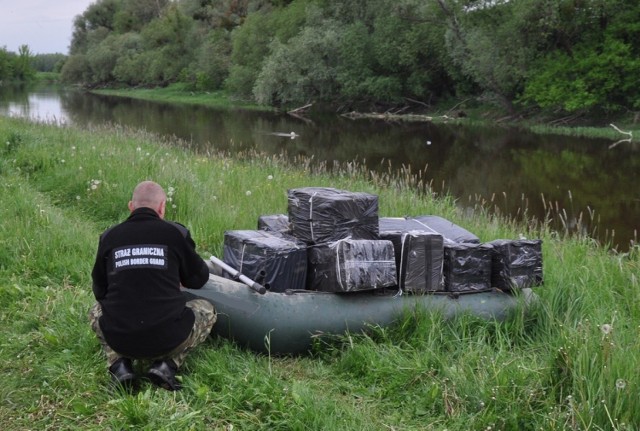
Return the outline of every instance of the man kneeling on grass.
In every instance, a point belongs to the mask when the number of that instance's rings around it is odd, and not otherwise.
[[[106,354],[109,371],[114,382],[125,387],[133,387],[136,382],[132,359],[141,359],[153,362],[145,375],[155,384],[168,390],[178,390],[182,387],[176,379],[176,371],[183,362],[189,350],[201,343],[207,338],[217,318],[213,305],[204,299],[187,300],[181,291],[181,286],[196,289],[201,287],[208,281],[209,271],[207,264],[195,251],[195,245],[187,228],[180,224],[164,220],[166,201],[166,195],[161,186],[151,181],[144,181],[137,185],[129,205],[130,215],[125,221],[106,230],[100,237],[97,254],[92,273],[93,291],[97,302],[90,310],[91,325]]]

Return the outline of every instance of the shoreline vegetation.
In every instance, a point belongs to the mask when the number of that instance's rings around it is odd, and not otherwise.
[[[2,230],[0,253],[0,354],[3,382],[0,386],[0,427],[4,430],[45,429],[86,430],[122,429],[257,430],[390,430],[635,430],[640,422],[640,363],[638,330],[640,323],[640,250],[637,244],[624,254],[613,253],[588,238],[551,230],[547,221],[520,223],[479,210],[470,219],[457,212],[450,197],[415,191],[421,178],[406,171],[376,175],[349,163],[331,171],[303,157],[291,163],[282,157],[250,153],[237,157],[211,151],[197,154],[175,139],[112,125],[93,126],[85,129],[0,117],[0,226]],[[483,239],[528,237],[543,239],[544,286],[534,289],[540,299],[531,310],[521,310],[505,322],[487,322],[464,316],[449,321],[420,310],[408,310],[393,327],[318,340],[309,356],[285,357],[255,354],[214,336],[192,353],[180,375],[185,389],[173,394],[143,382],[140,391],[131,395],[110,389],[104,359],[86,316],[93,302],[90,273],[100,232],[123,219],[132,188],[142,179],[154,179],[169,191],[167,218],[189,225],[201,256],[221,255],[224,230],[255,229],[259,215],[286,212],[286,189],[307,186],[325,186],[378,194],[380,216],[437,214],[470,230]]]
[[[463,125],[470,124],[499,125],[507,127],[520,127],[536,133],[609,139],[618,143],[635,143],[640,135],[640,126],[633,116],[621,116],[605,124],[597,126],[588,126],[583,124],[563,125],[571,121],[560,118],[553,119],[545,118],[525,118],[521,116],[509,116],[492,106],[486,105],[473,106],[474,104],[462,102],[454,102],[449,106],[435,107],[431,109],[405,113],[404,110],[385,112],[361,112],[355,111],[336,113],[352,120],[367,119],[392,122],[445,122]],[[123,97],[157,102],[194,105],[223,109],[259,110],[270,112],[277,112],[303,118],[315,108],[312,103],[296,108],[280,110],[275,108],[230,98],[224,91],[206,92],[189,90],[186,85],[177,83],[161,88],[143,88],[93,89],[88,91],[98,94],[117,97]]]

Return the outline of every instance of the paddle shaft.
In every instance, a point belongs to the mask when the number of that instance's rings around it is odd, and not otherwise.
[[[255,291],[260,294],[266,294],[266,288],[260,284],[254,281],[233,268],[214,256],[211,256],[210,259],[211,262],[221,268],[228,273],[233,277],[249,287]]]

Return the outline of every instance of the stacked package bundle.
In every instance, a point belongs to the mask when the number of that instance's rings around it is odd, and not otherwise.
[[[404,218],[380,218],[380,238],[390,240],[394,245],[398,282],[399,287],[405,291],[417,293],[439,291],[443,290],[442,276],[444,256],[444,245],[442,235],[426,230],[410,230],[411,227],[415,227],[415,223]]]
[[[256,230],[236,230],[234,231],[226,231],[224,235],[223,261],[244,275],[255,281],[260,283],[272,292],[282,292],[288,289],[304,289],[307,275],[307,248],[306,244],[292,237],[273,232]]]
[[[467,230],[442,217],[431,215],[425,215],[421,216],[408,218],[413,224],[417,224],[423,227],[423,229],[429,229],[434,232],[441,234],[444,238],[446,240],[457,243],[466,243],[479,244],[480,242],[479,238],[475,235]]]
[[[319,244],[332,242],[347,238],[358,239],[378,239],[378,200],[377,196],[362,192],[352,192],[330,188],[312,187],[293,189],[288,190],[288,215],[293,235],[308,244]]]
[[[308,250],[308,274],[307,289],[329,292],[350,292],[383,288],[397,285],[396,270],[393,245],[390,241],[382,240],[365,240],[346,239],[338,241],[311,246]]]
[[[289,221],[288,216],[284,214],[273,214],[271,215],[261,215],[258,220],[258,230],[263,230],[275,232],[279,232],[285,234],[291,235],[291,227]]]
[[[543,283],[542,257],[541,240],[501,240],[492,241],[487,243],[493,247],[492,252],[492,285],[502,290],[517,289],[538,286]]]
[[[446,242],[444,248],[444,266],[443,264],[445,290],[451,292],[474,292],[487,290],[491,289],[492,249],[490,245],[482,244],[460,243]]]

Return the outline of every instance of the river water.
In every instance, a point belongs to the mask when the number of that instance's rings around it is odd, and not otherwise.
[[[640,143],[624,143],[615,146],[610,140],[534,134],[515,128],[499,127],[465,127],[458,125],[423,123],[393,123],[376,120],[352,120],[335,115],[303,120],[288,115],[237,110],[217,110],[210,108],[168,104],[94,95],[76,90],[57,87],[22,89],[0,87],[0,115],[26,117],[36,120],[81,126],[105,122],[144,129],[151,132],[182,138],[197,150],[212,148],[232,153],[252,149],[274,154],[313,156],[316,162],[357,161],[373,170],[388,170],[410,165],[413,172],[424,170],[424,177],[436,193],[451,193],[465,212],[477,211],[478,204],[519,218],[525,212],[527,217],[549,221],[550,225],[561,232],[578,231],[622,251],[628,250],[631,240],[636,242],[640,229],[640,188],[637,183],[640,167]]]

